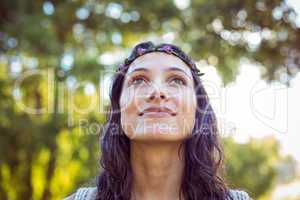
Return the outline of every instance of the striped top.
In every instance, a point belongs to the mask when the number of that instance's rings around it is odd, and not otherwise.
[[[84,188],[79,188],[75,193],[68,197],[63,200],[95,200],[97,192],[97,188],[95,187],[82,187]],[[232,189],[228,192],[230,192],[230,195],[233,200],[253,200],[245,191],[234,189]],[[231,200],[229,196],[226,200]]]

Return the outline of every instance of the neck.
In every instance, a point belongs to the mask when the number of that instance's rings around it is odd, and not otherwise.
[[[184,166],[184,162],[183,153],[181,150],[179,156],[178,153],[181,142],[147,142],[131,141],[131,162],[133,173],[133,195],[136,199],[151,200],[155,199],[166,200],[175,200],[179,199],[179,194]]]

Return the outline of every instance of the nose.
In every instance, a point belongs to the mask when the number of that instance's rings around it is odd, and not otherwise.
[[[166,100],[167,98],[166,92],[164,91],[163,91],[162,87],[160,88],[159,89],[156,85],[154,88],[147,97],[148,98],[146,98],[149,103],[149,101],[162,100]]]

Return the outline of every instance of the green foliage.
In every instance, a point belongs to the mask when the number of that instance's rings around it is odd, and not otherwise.
[[[74,84],[80,84],[84,81],[96,85],[100,82],[99,74],[105,69],[111,69],[126,56],[128,49],[138,42],[154,38],[160,42],[163,35],[173,37],[173,43],[179,45],[196,60],[205,60],[210,64],[215,65],[222,77],[225,84],[233,81],[237,73],[240,58],[245,57],[252,61],[261,63],[265,78],[269,80],[280,80],[282,74],[292,78],[299,70],[299,49],[300,33],[294,18],[295,13],[282,2],[278,0],[261,1],[215,0],[209,1],[195,0],[186,8],[181,10],[171,1],[147,1],[129,0],[125,1],[67,0],[58,1],[26,0],[2,0],[0,8],[0,184],[0,199],[60,199],[98,173],[98,137],[96,133],[105,119],[104,113],[99,113],[99,106],[106,100],[98,92],[87,95],[82,87],[72,90],[68,85],[72,79]],[[235,185],[248,188],[256,197],[264,193],[271,185],[274,174],[269,164],[269,156],[275,153],[262,146],[237,146],[233,143],[228,146],[230,158],[229,171],[230,179]],[[248,170],[248,161],[252,167],[256,164],[263,167],[257,168],[262,175],[257,182],[250,181],[249,176],[254,173],[252,168]],[[108,53],[115,53],[104,62],[102,56]],[[274,18],[273,13],[277,9],[283,16]],[[13,87],[24,77],[19,88]],[[254,152],[258,157],[251,156],[248,152]],[[32,72],[38,75],[25,77]],[[257,34],[264,36],[257,38]],[[244,179],[239,178],[243,174]],[[91,101],[97,99],[96,103]]]
[[[274,181],[276,177],[276,165],[280,159],[279,154],[279,146],[277,142],[274,138],[268,138],[261,140],[257,140],[251,139],[249,143],[241,144],[236,143],[230,138],[224,139],[226,160],[226,173],[228,182],[231,187],[236,188],[242,188],[249,192],[252,198],[257,199],[262,196],[266,195],[272,188]]]

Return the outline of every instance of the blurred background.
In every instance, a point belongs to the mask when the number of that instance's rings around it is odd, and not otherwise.
[[[300,76],[298,72],[300,68],[300,2],[296,0],[209,0],[176,0],[154,1],[128,0],[121,1],[71,0],[1,0],[0,7],[0,200],[38,200],[61,199],[73,192],[79,187],[93,185],[95,177],[100,172],[99,159],[100,153],[98,142],[109,101],[108,94],[111,76],[117,65],[129,54],[130,48],[138,42],[150,40],[156,43],[166,42],[178,45],[196,61],[199,69],[206,74],[202,78],[218,118],[219,128],[226,155],[225,168],[227,181],[231,188],[242,188],[256,200],[300,200],[300,169],[299,124]]]

